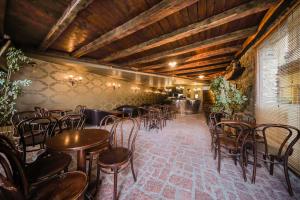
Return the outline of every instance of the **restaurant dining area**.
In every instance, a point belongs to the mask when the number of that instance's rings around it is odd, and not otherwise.
[[[300,0],[65,0],[61,1],[47,0],[0,0],[0,200],[206,200],[300,200]]]

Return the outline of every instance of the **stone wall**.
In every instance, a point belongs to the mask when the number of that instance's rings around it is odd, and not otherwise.
[[[134,83],[99,75],[98,74],[90,73],[83,69],[69,66],[59,65],[34,59],[35,65],[33,66],[26,66],[14,77],[20,79],[28,79],[32,80],[32,84],[28,87],[24,89],[23,93],[18,100],[17,105],[18,111],[27,110],[32,110],[34,106],[44,107],[50,109],[73,109],[79,104],[88,106],[90,108],[109,110],[116,108],[118,106],[127,104],[132,105],[139,105],[149,103],[158,103],[165,97],[160,94],[146,92],[145,90],[150,89],[149,87],[142,85],[135,85]],[[66,76],[71,75],[80,76],[83,78],[82,82],[73,86],[66,80]],[[115,90],[111,87],[108,86],[108,83],[114,83],[122,84],[120,88]],[[133,87],[139,87],[140,91],[135,91],[131,89]]]
[[[248,100],[246,105],[245,106],[245,111],[249,112],[253,114],[254,114],[255,108],[255,85],[256,77],[255,79],[256,67],[256,53],[255,49],[250,48],[241,58],[240,61],[241,67],[245,67],[245,71],[243,73],[237,80],[233,81],[236,85],[237,87],[243,94],[247,96]]]

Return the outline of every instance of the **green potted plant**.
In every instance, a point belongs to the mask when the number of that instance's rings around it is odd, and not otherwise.
[[[12,78],[13,74],[20,70],[20,69],[24,64],[28,64],[30,61],[30,59],[24,55],[24,54],[21,50],[14,47],[11,47],[7,50],[5,60],[6,60],[5,65],[6,71],[0,71],[0,132],[3,132],[3,130],[9,130],[6,128],[10,123],[10,119],[14,112],[17,112],[15,107],[17,98],[22,92],[22,88],[30,85],[31,81],[26,79],[24,80],[13,80]]]
[[[228,81],[223,77],[218,77],[213,80],[212,81],[210,85],[210,90],[212,93],[214,97],[214,104],[212,108],[212,112],[225,112],[231,116],[234,112],[241,111],[246,101],[248,100],[246,96],[241,93],[233,84]]]

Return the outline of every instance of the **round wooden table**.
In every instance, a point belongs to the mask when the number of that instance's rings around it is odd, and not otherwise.
[[[97,129],[86,129],[82,130],[67,130],[62,132],[62,133],[51,138],[46,141],[46,147],[51,151],[64,151],[62,152],[71,151],[77,151],[77,169],[85,172],[86,170],[86,157],[85,150],[102,144],[106,142],[108,142],[109,137],[109,133],[107,130]]]

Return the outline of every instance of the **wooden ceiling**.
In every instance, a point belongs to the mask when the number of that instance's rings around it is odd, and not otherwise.
[[[228,64],[241,53],[245,46],[245,41],[249,41],[258,30],[262,21],[266,20],[272,9],[276,9],[284,1],[268,0],[141,0],[66,0],[62,1],[44,0],[2,0],[0,4],[0,37],[4,34],[9,35],[15,44],[23,48],[27,48],[42,52],[50,52],[69,56],[79,59],[92,59],[102,64],[114,65],[126,69],[171,76],[175,76],[197,80],[199,75],[205,75],[207,80],[223,72]],[[178,65],[174,68],[169,68],[168,63],[175,60]]]

